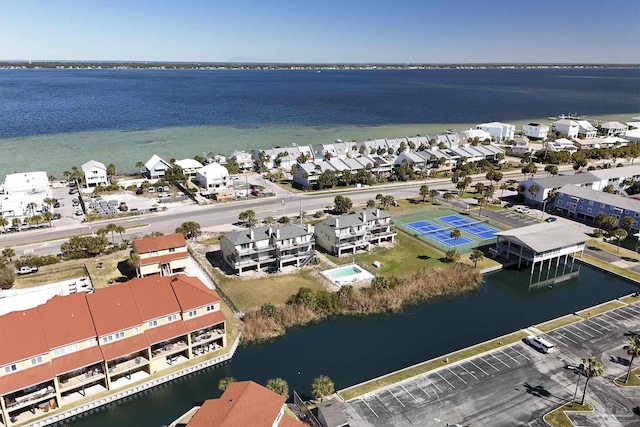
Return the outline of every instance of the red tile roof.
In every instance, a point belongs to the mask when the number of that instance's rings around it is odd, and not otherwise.
[[[170,248],[186,247],[186,241],[184,237],[180,232],[172,234],[154,237],[139,239],[133,241],[133,248],[135,252],[139,254],[146,253],[153,251],[157,251],[166,250]]]
[[[219,399],[212,399],[206,401],[187,424],[187,427],[272,427],[286,399],[279,395],[252,381],[231,383]]]
[[[95,345],[95,346],[78,351],[52,359],[51,364],[56,375],[60,375],[74,370],[83,368],[102,361],[103,360],[103,356],[99,346]]]
[[[188,252],[177,252],[143,259],[140,260],[140,266],[146,265],[157,264],[171,263],[169,262],[180,259],[186,259],[190,256]]]
[[[100,336],[126,329],[139,325],[143,322],[131,291],[129,283],[123,283],[109,287],[100,289],[93,293],[86,296],[97,333]]]
[[[109,361],[120,357],[125,356],[140,350],[145,349],[149,346],[144,334],[140,334],[127,338],[123,339],[107,344],[100,346],[105,361]]]
[[[215,325],[225,321],[225,318],[221,311],[215,311],[207,314],[186,320],[184,322],[188,331],[193,332],[202,329],[206,327]]]
[[[149,329],[144,331],[147,340],[151,345],[171,339],[188,333],[186,326],[182,320],[178,320],[173,322],[157,327]]]
[[[194,277],[189,277],[184,275],[175,276],[172,281],[170,281],[179,304],[183,312],[219,302],[220,299],[217,294],[207,287],[198,279]]]
[[[44,326],[44,330],[49,347],[52,349],[91,338],[97,336],[84,292],[80,292],[66,296],[55,296],[45,304],[37,306]]]
[[[145,321],[167,316],[181,311],[170,283],[172,277],[163,277],[156,275],[132,280],[128,282],[131,292],[133,296],[142,320]]]
[[[54,379],[54,374],[50,363],[47,362],[30,368],[14,372],[15,373],[0,376],[0,395],[3,395],[35,385]]]
[[[48,353],[49,349],[47,342],[41,317],[38,308],[32,308],[27,310],[12,312],[0,317],[0,366],[30,358],[37,355]]]

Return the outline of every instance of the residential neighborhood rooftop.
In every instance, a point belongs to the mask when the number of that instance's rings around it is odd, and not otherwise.
[[[524,246],[528,247],[537,253],[540,253],[560,248],[567,247],[586,242],[589,239],[587,235],[572,228],[559,223],[541,223],[496,233],[496,236],[501,236],[515,239]],[[558,236],[563,236],[559,240]]]

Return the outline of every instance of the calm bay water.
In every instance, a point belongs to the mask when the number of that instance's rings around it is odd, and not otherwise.
[[[592,116],[613,115],[623,121],[640,112],[640,69],[455,70],[304,71],[76,70],[0,70],[0,174],[17,170],[44,169],[55,175],[92,158],[117,165],[120,171],[133,171],[136,160],[146,161],[154,152],[168,158],[190,157],[210,151],[228,154],[234,150],[280,145],[329,142],[339,138],[344,140],[389,137],[432,133],[455,127],[460,130],[484,121],[507,121],[516,123],[569,112]]]
[[[528,291],[529,275],[524,271],[504,271],[486,275],[484,284],[479,290],[462,296],[438,300],[407,308],[403,313],[362,317],[342,317],[291,331],[285,336],[266,344],[239,348],[231,363],[196,374],[126,401],[64,424],[84,427],[121,426],[159,426],[167,424],[194,405],[206,399],[220,396],[217,387],[219,379],[231,375],[240,380],[250,379],[265,384],[269,378],[282,377],[288,381],[291,388],[308,397],[311,382],[317,375],[326,374],[333,379],[338,389],[501,335],[639,290],[636,286],[592,268],[581,266],[579,277],[555,286]]]

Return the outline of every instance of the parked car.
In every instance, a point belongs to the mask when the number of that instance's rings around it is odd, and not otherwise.
[[[148,189],[148,193],[154,193],[155,191],[155,187],[149,187]]]
[[[60,202],[56,201],[53,205],[53,208],[60,208],[61,206]]]
[[[17,274],[19,275],[23,275],[33,273],[38,271],[38,267],[24,266],[17,270]]]
[[[557,218],[555,217],[548,217],[545,221],[549,223],[557,221]]]
[[[81,216],[83,215],[83,211],[81,209],[77,209],[79,210],[76,210],[75,215],[77,216]]]
[[[124,212],[127,211],[128,211],[128,207],[126,203],[125,202],[121,202],[119,206],[119,210]]]
[[[52,220],[57,220],[61,219],[61,214],[59,213],[55,213],[54,215],[53,213]]]
[[[529,208],[525,206],[517,206],[514,210],[520,213],[525,214],[529,213]]]
[[[138,188],[136,191],[136,195],[141,195],[143,194],[143,190],[142,188]]]
[[[71,188],[68,193],[68,194],[72,195],[70,194],[75,194],[79,191],[75,188]]]

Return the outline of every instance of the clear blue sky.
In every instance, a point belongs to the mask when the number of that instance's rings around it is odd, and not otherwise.
[[[473,63],[486,62],[511,63],[640,63],[640,0],[271,0],[0,0],[0,60],[107,60],[219,62],[376,63]]]

